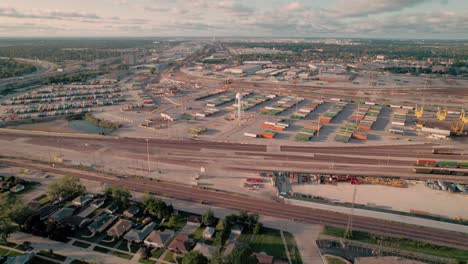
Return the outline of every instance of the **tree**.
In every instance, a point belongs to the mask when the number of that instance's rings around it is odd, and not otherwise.
[[[232,252],[232,253],[227,256],[226,257],[224,261],[225,264],[256,264],[259,262],[258,261],[255,256],[251,255],[253,253],[251,249],[247,247],[243,247],[241,248],[235,248]]]
[[[112,197],[113,202],[118,206],[121,208],[124,208],[128,206],[130,202],[131,197],[132,197],[128,190],[117,187],[117,188],[108,187],[105,191],[105,195]]]
[[[214,226],[216,222],[216,218],[214,216],[213,212],[210,208],[203,214],[202,219],[202,223],[207,226]]]
[[[0,195],[0,240],[6,241],[10,234],[18,230],[19,228],[18,224],[14,221],[17,216],[17,214],[21,205],[20,201],[17,201],[13,196],[9,196],[9,195],[5,193]]]
[[[172,206],[168,207],[166,203],[160,199],[158,199],[148,194],[145,194],[142,199],[142,202],[148,212],[154,215],[158,218],[161,219],[169,217],[172,213],[173,209]]]
[[[218,233],[217,231],[214,239],[213,244],[213,245],[221,247],[223,246],[225,242],[224,233],[222,231],[218,231]]]
[[[47,191],[47,195],[52,199],[57,199],[66,200],[83,194],[86,192],[86,188],[81,184],[79,178],[70,176],[66,176],[49,185]]]
[[[176,227],[177,226],[177,222],[176,215],[175,217],[174,215],[170,217],[168,221],[167,226],[172,229]]]
[[[263,228],[263,224],[261,222],[257,222],[255,225],[255,226],[253,230],[253,234],[257,235],[260,234]]]
[[[182,264],[208,264],[208,259],[198,251],[192,251],[190,252],[185,254],[182,260]]]
[[[221,249],[219,246],[216,251],[213,253],[211,258],[209,262],[211,264],[222,264],[224,263],[224,259],[222,253],[221,254]]]

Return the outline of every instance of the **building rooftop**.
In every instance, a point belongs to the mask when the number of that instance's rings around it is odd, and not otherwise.
[[[107,232],[108,235],[111,236],[116,237],[120,237],[126,232],[133,226],[133,222],[129,220],[123,219],[121,219],[115,223]]]
[[[73,215],[75,211],[75,208],[65,207],[56,212],[49,217],[49,220],[60,222]]]
[[[144,240],[153,230],[157,225],[157,224],[153,222],[149,222],[144,228],[140,230],[133,229],[128,232],[124,237],[126,240],[131,241],[140,242]]]

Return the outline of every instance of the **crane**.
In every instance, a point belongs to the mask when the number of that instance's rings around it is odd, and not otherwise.
[[[416,105],[415,110],[414,116],[418,118],[421,118],[423,116],[424,110],[424,106],[420,106]]]
[[[446,119],[447,113],[448,115],[448,110],[443,108],[438,107],[438,110],[436,114],[437,118],[437,120],[441,121],[445,121]]]

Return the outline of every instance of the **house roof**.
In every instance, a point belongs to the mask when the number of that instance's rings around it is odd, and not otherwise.
[[[104,204],[105,200],[105,198],[99,198],[94,200],[89,204],[95,206],[99,208],[100,207]]]
[[[169,248],[174,250],[178,250],[182,252],[187,252],[188,250],[188,244],[189,240],[188,236],[178,234],[180,235],[177,235],[171,243],[170,242]]]
[[[49,217],[50,220],[59,221],[59,222],[62,221],[67,218],[73,215],[75,211],[75,208],[65,207],[56,212]]]
[[[149,234],[157,225],[156,223],[152,222],[150,222],[142,229],[141,230],[133,229],[127,233],[124,237],[126,240],[131,241],[142,241],[145,237],[149,235]]]
[[[114,212],[118,210],[119,208],[117,204],[115,203],[113,203],[109,205],[106,209],[111,212]]]
[[[87,227],[90,229],[98,230],[99,229],[104,225],[110,221],[112,221],[113,222],[116,217],[105,213],[103,213],[94,218],[94,221]]]
[[[205,236],[211,236],[209,237],[213,236],[214,232],[215,234],[215,228],[211,227],[206,227],[204,230],[202,235]]]
[[[140,208],[136,206],[131,206],[123,213],[134,215],[138,214],[140,210]]]
[[[39,210],[40,218],[43,219],[50,215],[51,214],[58,209],[58,206],[56,205],[49,204],[45,205]]]
[[[25,187],[25,186],[21,184],[18,184],[10,188],[10,191],[14,192],[18,192],[24,189]]]
[[[72,203],[76,204],[80,204],[81,205],[86,203],[90,201],[94,198],[92,195],[82,195],[80,196],[79,196],[72,200]]]
[[[194,251],[198,251],[203,255],[208,258],[211,258],[213,254],[216,250],[216,249],[214,246],[208,245],[204,243],[197,243],[193,250]]]
[[[145,240],[145,242],[154,244],[163,245],[167,244],[167,243],[173,236],[175,231],[167,229],[163,231],[154,231],[154,230],[149,234]]]
[[[259,264],[272,264],[273,262],[273,256],[271,256],[263,252],[261,253],[255,253],[251,254],[254,255],[256,257]]]
[[[133,222],[129,220],[123,219],[121,219],[115,223],[107,232],[108,235],[118,237],[122,236],[125,232],[126,232],[133,226]]]
[[[87,219],[87,218],[79,216],[72,216],[65,220],[65,224],[66,222],[67,224],[72,226],[79,227],[84,220]]]

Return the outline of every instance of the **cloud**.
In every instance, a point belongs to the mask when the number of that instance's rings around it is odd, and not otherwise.
[[[216,6],[217,8],[235,15],[238,15],[243,16],[252,14],[254,11],[254,9],[234,1],[219,1],[221,2],[217,2]]]
[[[302,3],[298,2],[292,2],[288,4],[283,8],[287,11],[294,11],[299,10],[305,7],[304,6]]]
[[[334,7],[327,9],[322,9],[322,12],[327,15],[334,18],[359,17],[364,17],[366,16],[398,11],[421,4],[428,1],[426,0],[355,0],[351,1],[347,0],[339,0]]]
[[[97,15],[97,14],[85,12],[71,11],[47,10],[38,10],[34,12],[21,12],[14,8],[8,7],[0,7],[0,17],[26,18],[37,19],[52,19],[75,18],[79,18],[98,19],[102,18]]]

